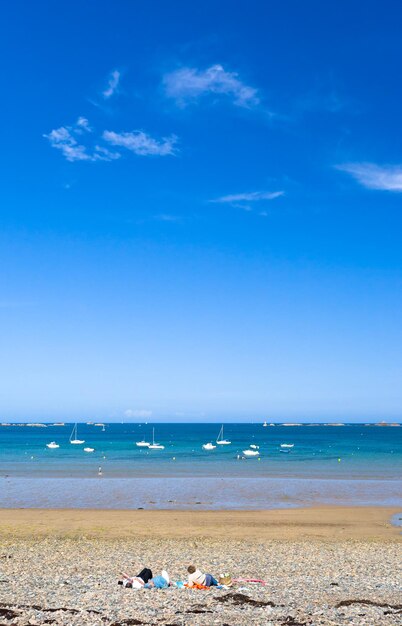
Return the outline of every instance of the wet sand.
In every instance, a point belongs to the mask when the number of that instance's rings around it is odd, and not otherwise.
[[[401,537],[399,528],[391,526],[391,516],[401,511],[396,508],[378,507],[317,506],[317,507],[260,511],[200,511],[142,510],[22,509],[0,509],[0,537],[69,537],[120,538],[136,536],[146,538],[175,539],[195,537],[207,537],[217,539],[231,538],[261,541],[275,539],[285,540],[316,539],[324,540],[347,539],[398,541]]]

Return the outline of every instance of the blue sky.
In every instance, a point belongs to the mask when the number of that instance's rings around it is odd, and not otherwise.
[[[1,419],[219,420],[284,419],[329,420],[401,419],[402,413],[402,282],[401,36],[402,9],[399,2],[239,1],[190,2],[84,0],[21,2],[3,2],[0,29],[3,115],[0,200],[0,415]]]

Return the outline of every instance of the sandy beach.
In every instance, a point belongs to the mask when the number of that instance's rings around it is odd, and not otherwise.
[[[399,530],[391,525],[390,518],[400,509],[388,507],[365,507],[322,506],[318,507],[261,511],[208,511],[134,510],[48,509],[0,509],[0,536],[27,537],[37,536],[80,538],[129,538],[135,537],[160,539],[208,538],[223,539],[230,538],[257,541],[275,539],[284,540],[319,539],[323,540],[344,539],[385,540],[398,539]]]
[[[20,626],[47,624],[125,626],[137,624],[181,626],[217,624],[221,626],[264,625],[401,624],[400,573],[399,569],[402,555],[400,529],[390,525],[390,518],[398,509],[355,507],[317,507],[305,509],[262,511],[108,511],[76,510],[0,510],[0,624]],[[267,584],[239,583],[230,589],[202,591],[171,589],[159,591],[123,589],[116,584],[121,570],[135,574],[144,566],[150,566],[156,574],[166,567],[173,581],[183,579],[190,562],[215,575],[227,571],[235,578],[262,578]]]

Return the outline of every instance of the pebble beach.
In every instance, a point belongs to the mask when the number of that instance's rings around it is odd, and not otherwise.
[[[155,512],[134,512],[127,518],[124,512],[116,512],[114,521],[98,512],[85,516],[85,512],[54,512],[0,511],[0,625],[17,626],[51,624],[69,626],[127,626],[131,625],[200,626],[216,624],[221,626],[266,625],[396,625],[402,623],[401,578],[400,566],[402,554],[399,529],[391,527],[388,521],[391,511],[346,511],[331,510],[285,513],[286,518],[275,518],[275,512],[245,513],[241,517],[227,513],[157,512],[154,532],[150,521]],[[122,588],[117,583],[121,570],[135,575],[144,566],[150,566],[155,574],[166,568],[173,581],[184,579],[190,562],[216,575],[227,571],[235,578],[262,578],[266,584],[240,582],[227,589],[196,590],[171,588],[164,590],[135,590]],[[359,518],[369,520],[358,538]]]

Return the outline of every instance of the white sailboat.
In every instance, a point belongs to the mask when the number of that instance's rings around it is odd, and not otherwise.
[[[259,452],[257,449],[246,449],[248,450],[243,450],[243,454],[248,457],[254,457],[259,456],[260,453]]]
[[[60,447],[56,442],[53,441],[47,444],[46,445],[47,448],[52,449],[56,449]]]
[[[163,450],[164,448],[164,446],[157,443],[155,443],[154,432],[155,429],[153,427],[153,442],[147,447],[150,449],[154,449]]]
[[[77,432],[77,424],[76,422],[71,433],[69,441],[70,441],[70,444],[78,445],[80,444],[84,444],[86,440],[82,440],[78,439]]]
[[[263,426],[263,427],[267,427],[268,425],[266,421],[264,421]]]
[[[136,446],[139,447],[147,448],[151,446],[150,442],[148,442],[144,440],[136,442]]]
[[[202,447],[203,449],[208,451],[213,450],[217,447],[210,442],[209,443],[203,444]]]
[[[232,442],[224,438],[224,429],[223,425],[222,425],[217,438],[216,443],[219,445],[228,445]]]

